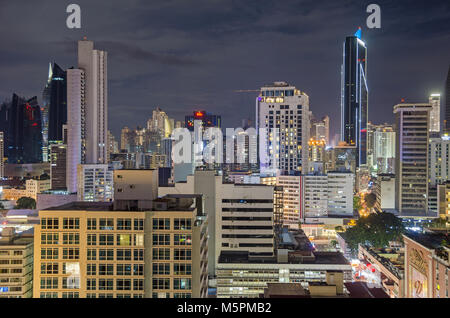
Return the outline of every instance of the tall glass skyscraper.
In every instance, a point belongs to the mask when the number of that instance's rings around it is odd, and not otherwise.
[[[48,81],[43,94],[44,108],[49,117],[44,119],[43,118],[44,132],[47,127],[48,135],[48,142],[57,141],[63,141],[63,125],[67,123],[67,93],[66,72],[55,63],[52,64],[50,64],[49,75]],[[45,127],[46,120],[48,126]]]
[[[356,155],[356,163],[357,167],[367,164],[367,134],[368,112],[368,97],[367,74],[367,49],[365,44],[361,39],[361,29],[358,29],[354,36],[347,36],[343,48],[343,62],[341,70],[341,139],[349,145],[357,148]]]
[[[3,104],[0,110],[0,131],[4,132],[5,140],[5,155],[8,159],[8,163],[16,164],[29,163],[37,163],[42,162],[42,136],[41,113],[40,107],[37,102],[37,96],[27,100],[13,93],[12,102]]]

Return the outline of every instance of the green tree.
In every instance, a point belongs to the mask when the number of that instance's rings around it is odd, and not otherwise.
[[[373,213],[363,218],[358,219],[355,226],[347,229],[345,233],[345,238],[347,243],[352,250],[356,251],[358,247],[358,244],[366,244],[377,248],[386,247],[390,241],[400,241],[402,238],[402,234],[404,230],[401,220],[392,214],[383,212],[384,213]]]
[[[341,226],[336,226],[335,229],[336,232],[343,232],[344,230],[345,229]]]
[[[445,229],[447,226],[447,221],[445,217],[443,218],[439,217],[434,219],[429,223],[426,226],[430,228],[432,228]]]
[[[360,197],[357,195],[353,197],[353,206],[355,210],[360,210],[362,208],[361,201]]]
[[[33,198],[27,197],[21,197],[16,201],[16,205],[15,208],[18,209],[35,209],[36,207],[36,202]]]
[[[376,195],[373,193],[368,193],[370,194],[366,194],[364,198],[366,204],[369,209],[373,208],[376,202]]]

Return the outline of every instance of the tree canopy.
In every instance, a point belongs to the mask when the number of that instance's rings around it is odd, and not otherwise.
[[[373,208],[376,202],[376,195],[374,193],[370,193],[365,195],[364,200],[366,204],[369,209]]]
[[[36,207],[36,202],[33,198],[27,197],[20,197],[16,202],[16,209],[35,209]]]
[[[354,209],[359,211],[362,207],[360,197],[357,195],[353,197],[353,207]]]
[[[365,217],[358,219],[355,226],[347,229],[345,233],[345,239],[350,248],[354,251],[358,249],[358,244],[366,244],[378,248],[384,247],[388,246],[390,241],[400,241],[402,238],[402,234],[404,230],[402,221],[394,215],[390,213],[383,212],[381,213],[373,213]]]

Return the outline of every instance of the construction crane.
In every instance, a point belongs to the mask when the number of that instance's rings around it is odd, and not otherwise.
[[[260,92],[260,90],[234,90],[235,93],[241,93],[256,92]]]

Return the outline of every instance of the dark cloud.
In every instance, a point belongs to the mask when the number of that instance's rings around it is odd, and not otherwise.
[[[368,45],[369,119],[375,122],[393,122],[392,106],[403,97],[409,100],[426,101],[429,93],[442,90],[450,58],[450,2],[443,0],[385,0],[369,1],[353,0],[327,1],[305,0],[122,0],[94,1],[28,0],[0,1],[0,35],[2,42],[0,49],[0,101],[16,91],[25,96],[40,96],[47,76],[48,62],[55,61],[63,67],[76,66],[76,41],[85,36],[94,41],[96,48],[108,51],[109,97],[109,124],[116,136],[122,126],[143,125],[155,107],[161,107],[178,120],[198,107],[222,115],[225,126],[239,126],[243,117],[254,118],[256,93],[236,93],[240,89],[257,89],[264,84],[280,80],[288,81],[309,95],[313,113],[318,116],[329,114],[333,131],[338,132],[340,105],[340,65],[342,61],[342,44],[346,36],[352,34],[358,26],[362,26],[364,39]],[[82,8],[82,30],[70,30],[65,27],[66,6],[74,1]],[[365,28],[367,4],[378,3],[382,11],[382,27],[378,31]]]

